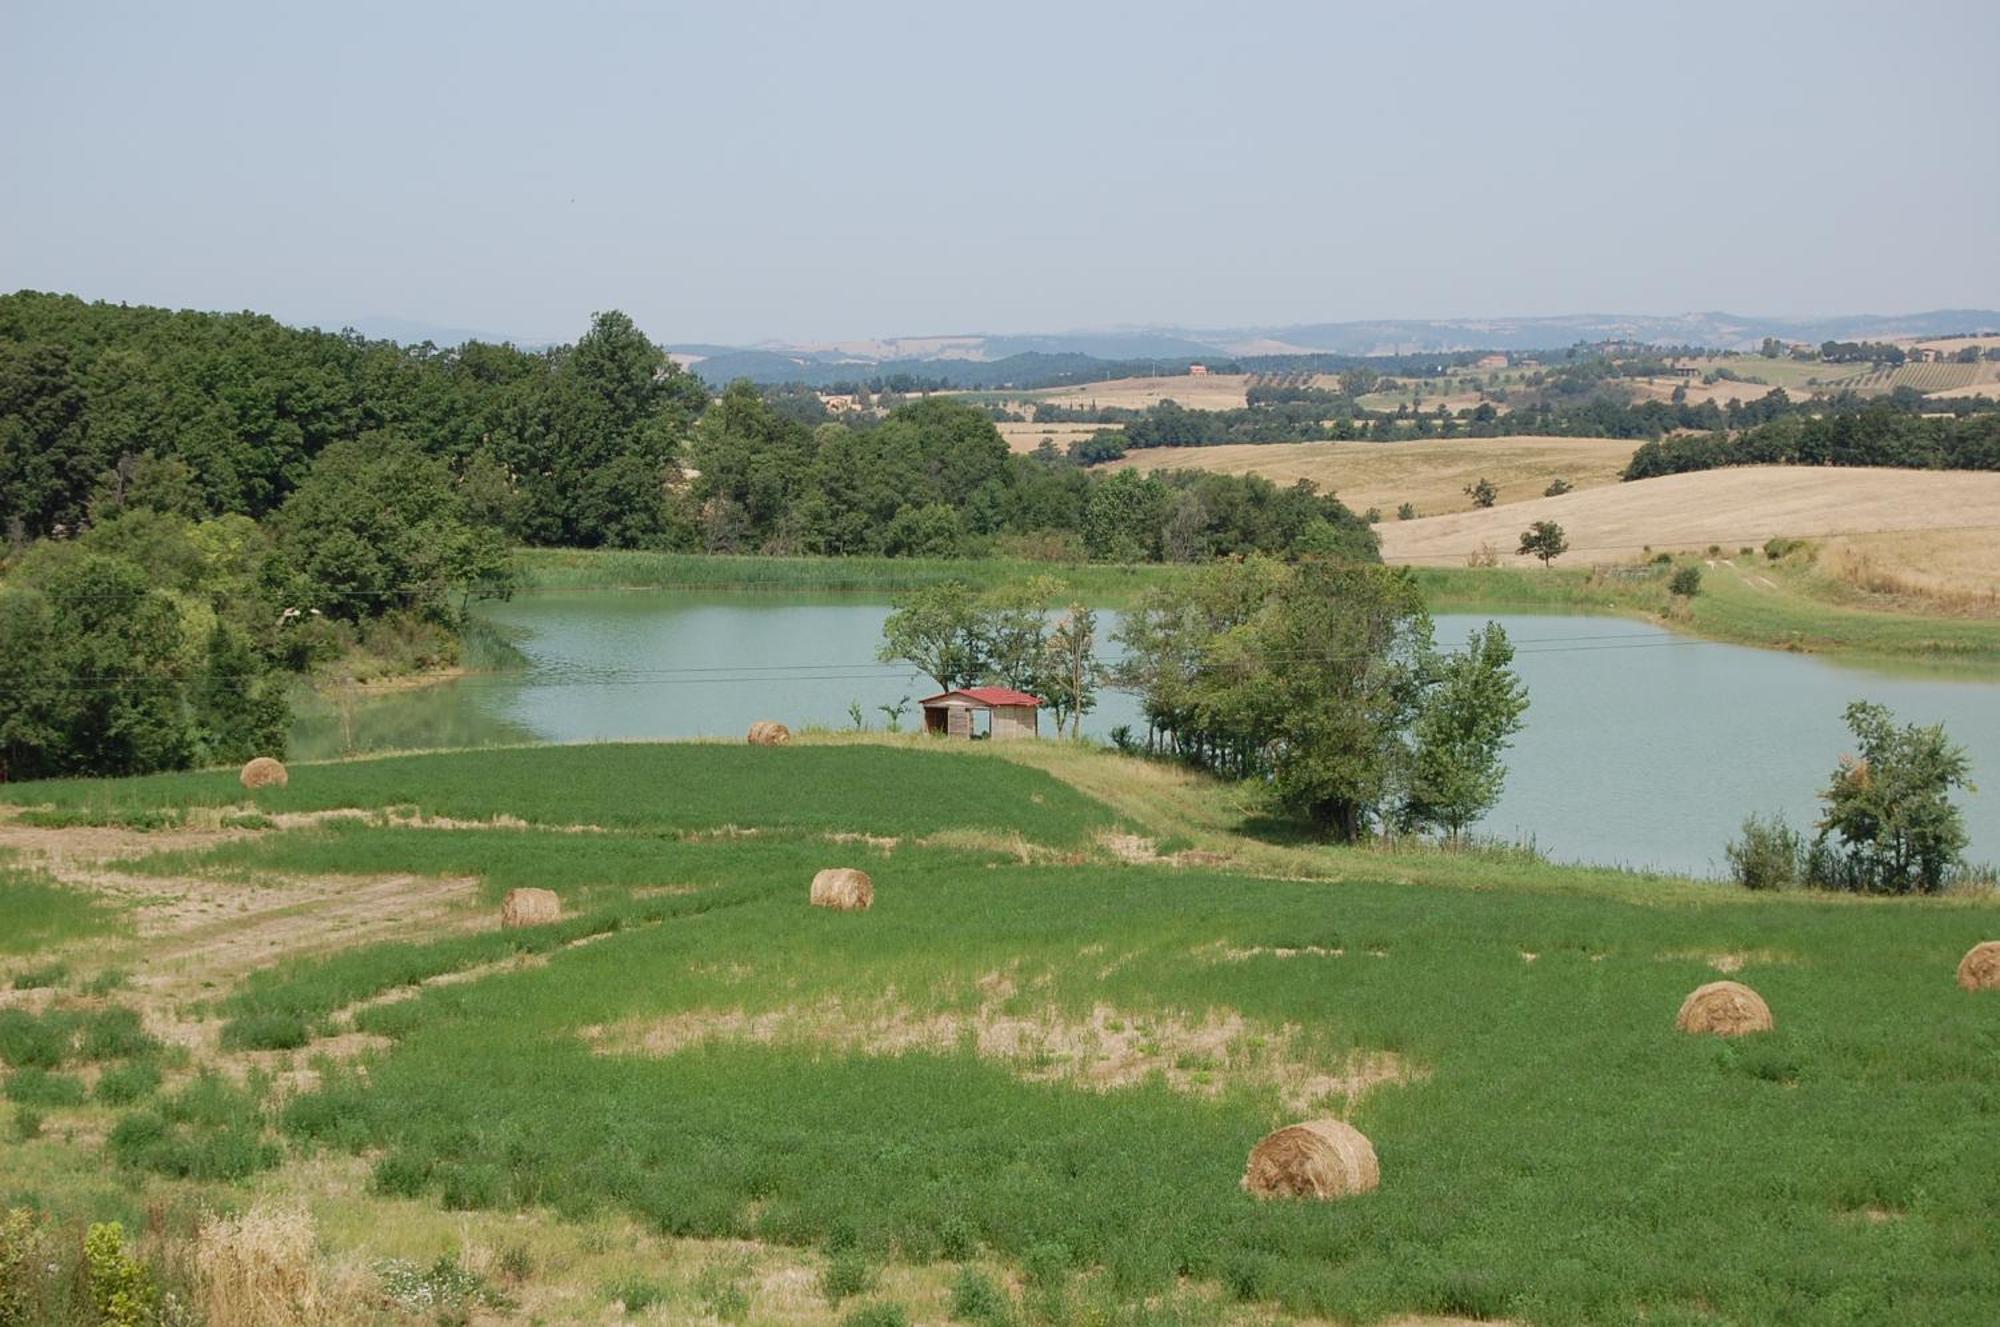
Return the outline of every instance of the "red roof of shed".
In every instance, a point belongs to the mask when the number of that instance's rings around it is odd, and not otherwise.
[[[1000,707],[1038,707],[1042,702],[1035,696],[1005,687],[979,687],[947,691],[924,699],[918,704],[927,705],[948,700],[954,697],[963,697],[982,705]]]

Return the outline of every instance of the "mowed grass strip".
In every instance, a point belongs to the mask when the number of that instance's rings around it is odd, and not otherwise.
[[[555,954],[547,966],[426,992],[375,1028],[400,1040],[363,1078],[337,1080],[286,1108],[294,1138],[382,1153],[376,1187],[467,1208],[542,1204],[576,1216],[607,1205],[639,1213],[668,1233],[816,1245],[857,1240],[877,1256],[930,1259],[953,1230],[1010,1258],[1058,1256],[1138,1299],[1191,1276],[1291,1311],[1365,1322],[1408,1311],[1566,1322],[1987,1320],[2000,1300],[2000,1232],[1989,1194],[2000,1005],[1955,989],[1951,965],[1995,923],[1992,907],[1784,898],[1671,905],[1367,884],[1324,887],[1147,867],[1019,866],[976,855],[902,847],[872,866],[878,900],[869,913],[834,916],[805,906],[803,877],[707,911]],[[1297,1028],[1293,1051],[1334,1063],[1348,1051],[1396,1053],[1415,1073],[1339,1109],[1375,1141],[1385,1178],[1379,1194],[1334,1204],[1255,1202],[1236,1187],[1249,1146],[1288,1115],[1267,1085],[1216,1081],[1212,1095],[1154,1080],[1106,1091],[1040,1080],[973,1047],[859,1050],[850,1036],[762,1043],[724,1034],[665,1054],[599,1053],[586,1030],[623,1020],[716,1018],[720,1030],[774,1009],[894,1007],[914,1018],[992,1001],[1024,1016],[1112,1007],[1131,1017],[1241,1015],[1254,1029]],[[1778,1030],[1740,1043],[1676,1034],[1674,1010],[1724,955],[1772,1004]]]
[[[514,817],[538,824],[688,832],[734,827],[767,830],[840,831],[888,836],[920,835],[959,829],[1018,832],[1041,844],[1067,844],[1112,821],[1108,810],[1040,771],[997,762],[956,760],[949,752],[898,749],[756,748],[718,744],[637,743],[489,750],[473,758],[448,752],[335,763],[294,765],[289,786],[246,792],[231,769],[114,780],[54,780],[0,785],[0,802],[107,810],[136,807],[255,805],[268,812],[411,807],[426,815],[472,820]]]

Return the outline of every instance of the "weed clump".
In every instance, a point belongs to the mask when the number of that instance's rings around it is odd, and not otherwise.
[[[974,1268],[968,1267],[961,1269],[952,1286],[950,1313],[958,1321],[995,1327],[1008,1322],[1012,1314],[1012,1303],[1005,1290],[986,1274]]]
[[[1776,890],[1792,888],[1800,884],[1802,865],[1806,858],[1806,848],[1802,836],[1780,817],[1765,820],[1753,814],[1743,822],[1739,836],[1724,847],[1731,876],[1738,885],[1751,890]]]
[[[820,1284],[821,1292],[830,1304],[837,1306],[845,1300],[864,1293],[873,1287],[876,1281],[875,1273],[859,1249],[847,1248],[833,1253],[822,1273]]]

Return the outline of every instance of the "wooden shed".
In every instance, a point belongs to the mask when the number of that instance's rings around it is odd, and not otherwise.
[[[979,687],[947,691],[920,701],[926,732],[935,735],[970,739],[980,734],[979,716],[985,715],[985,734],[994,740],[1038,737],[1038,711],[1041,701],[1032,695],[1005,687]]]

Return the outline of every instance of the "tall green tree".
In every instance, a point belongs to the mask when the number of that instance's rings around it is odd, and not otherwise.
[[[1454,841],[1499,800],[1505,777],[1503,755],[1529,704],[1526,690],[1512,667],[1514,651],[1503,627],[1490,622],[1462,648],[1443,657],[1427,676],[1425,694],[1414,728],[1411,767],[1398,819],[1408,828],[1437,827]]]
[[[895,599],[893,610],[885,621],[878,657],[885,662],[907,662],[931,677],[942,692],[977,684],[988,666],[977,595],[969,584],[953,580],[908,591]]]
[[[1083,603],[1071,603],[1062,619],[1050,630],[1044,643],[1040,682],[1034,692],[1048,703],[1058,733],[1067,724],[1072,740],[1079,735],[1081,719],[1096,707],[1098,692],[1105,678],[1105,667],[1096,657],[1097,615]]]
[[[1837,866],[1829,869],[1823,858],[1810,873],[1817,883],[1882,893],[1934,893],[1943,889],[1952,870],[1960,864],[1968,839],[1960,810],[1952,800],[1953,790],[1969,787],[1970,761],[1963,747],[1949,741],[1942,726],[1896,725],[1888,708],[1871,702],[1855,702],[1846,709],[1845,722],[1857,741],[1858,756],[1843,759],[1821,796],[1825,811],[1819,823],[1818,847],[1837,854]]]
[[[1317,561],[1301,564],[1279,591],[1276,612],[1262,623],[1257,658],[1270,691],[1268,711],[1274,741],[1271,786],[1277,804],[1317,829],[1349,842],[1360,839],[1391,803],[1407,769],[1408,751],[1404,738],[1420,711],[1432,645],[1431,623],[1412,576],[1406,569]]]

